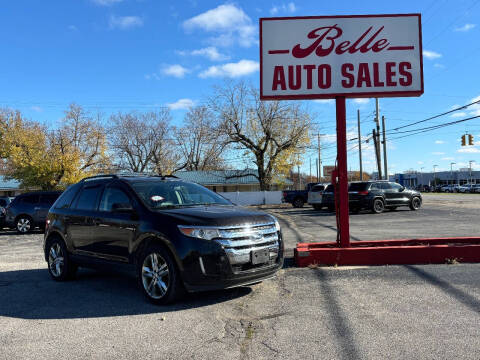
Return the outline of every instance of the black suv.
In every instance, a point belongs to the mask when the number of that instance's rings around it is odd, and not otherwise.
[[[19,195],[10,203],[5,207],[5,223],[8,227],[16,229],[19,233],[27,233],[31,231],[36,227],[44,228],[48,211],[52,205],[57,199],[62,192],[56,191],[53,192],[38,192],[26,193]]]
[[[393,210],[400,206],[409,206],[411,210],[417,210],[421,207],[422,199],[420,192],[408,189],[398,183],[385,181],[368,181],[364,182],[353,182],[349,184],[349,207],[352,212],[357,212],[363,209],[368,209],[375,213],[382,213],[386,208]],[[332,210],[334,209],[334,192],[333,185],[329,185],[323,194],[322,201],[322,205],[327,207]]]
[[[145,296],[153,303],[164,304],[174,301],[183,290],[197,291],[241,286],[259,282],[274,275],[283,264],[283,241],[278,221],[269,214],[240,207],[202,186],[171,177],[120,175],[107,175],[87,178],[67,189],[51,208],[48,216],[44,240],[44,253],[51,277],[55,280],[65,280],[73,276],[78,266],[86,266],[98,264],[129,264],[137,275],[140,287]]]

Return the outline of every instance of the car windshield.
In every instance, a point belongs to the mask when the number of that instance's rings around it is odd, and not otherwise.
[[[149,180],[147,181],[134,181],[130,183],[133,189],[148,207],[156,209],[200,205],[232,205],[229,201],[206,188],[197,184],[180,181]]]

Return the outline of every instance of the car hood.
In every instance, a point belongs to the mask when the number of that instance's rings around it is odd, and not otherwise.
[[[168,216],[175,219],[175,221],[179,225],[221,226],[234,226],[246,224],[261,223],[270,223],[274,221],[272,216],[264,212],[252,210],[238,206],[225,206],[209,205],[207,206],[196,206],[172,209],[161,210],[157,210],[157,212]]]

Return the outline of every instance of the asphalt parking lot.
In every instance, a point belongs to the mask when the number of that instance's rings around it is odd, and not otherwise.
[[[17,235],[13,232],[3,231],[0,236],[0,359],[73,359],[148,358],[185,359],[413,359],[480,359],[480,264],[356,267],[339,268],[325,267],[300,269],[288,267],[280,271],[274,279],[249,287],[191,295],[177,305],[158,307],[145,303],[133,276],[82,269],[74,282],[57,283],[50,280],[41,252],[42,234]],[[378,215],[365,213],[351,216],[352,241],[374,239],[433,236],[458,236],[479,235],[480,196],[476,195],[427,195],[421,211],[399,210]],[[287,245],[291,250],[297,241],[335,241],[335,217],[325,212],[315,212],[309,208],[297,209],[279,206],[265,209],[280,218]]]

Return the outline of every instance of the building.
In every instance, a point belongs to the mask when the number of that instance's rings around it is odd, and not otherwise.
[[[389,177],[391,181],[394,181],[408,187],[414,187],[418,185],[432,185],[455,184],[462,185],[468,183],[480,183],[480,171],[472,171],[468,168],[453,171],[427,172],[410,171],[403,173],[398,173]]]
[[[258,174],[257,170],[251,169],[247,169],[245,170],[223,170],[201,171],[181,171],[174,174],[176,176],[184,180],[194,182],[202,185],[216,192],[258,191],[260,191],[260,183],[255,175]],[[274,181],[274,185],[272,185],[271,190],[283,190],[289,188],[293,185],[293,182],[285,178],[277,177]]]
[[[20,184],[18,181],[14,180],[6,180],[5,177],[0,175],[0,196],[4,197],[5,196],[12,197],[17,195],[21,192],[20,188]]]

